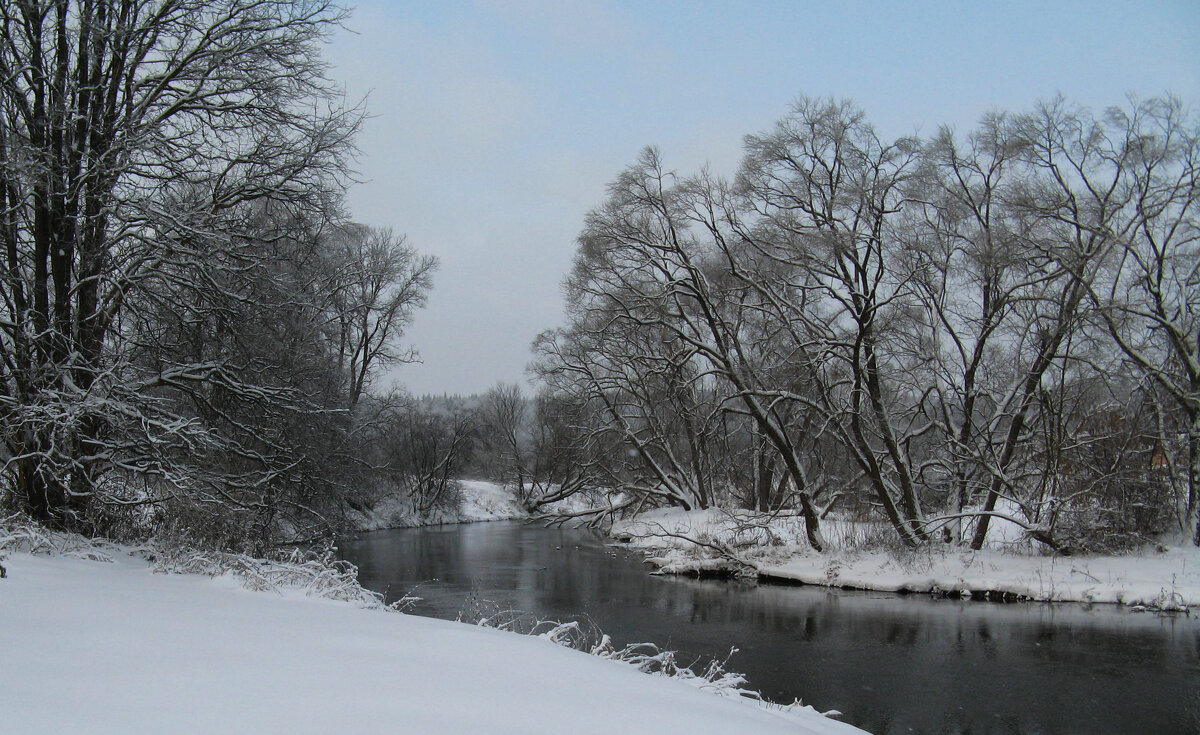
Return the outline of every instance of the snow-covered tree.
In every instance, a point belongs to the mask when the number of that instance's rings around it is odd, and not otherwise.
[[[606,409],[649,473],[644,491],[689,507],[700,497],[763,497],[756,504],[767,509],[772,485],[804,514],[813,547],[822,548],[817,518],[839,501],[855,512],[881,515],[906,545],[941,538],[982,547],[992,518],[1002,517],[1052,549],[1127,542],[1163,531],[1162,519],[1176,514],[1197,538],[1196,337],[1197,325],[1196,123],[1174,99],[1156,99],[1095,117],[1058,99],[1021,114],[991,113],[963,138],[944,128],[928,139],[883,140],[853,103],[802,98],[773,129],[746,138],[746,156],[732,183],[708,174],[680,179],[649,149],[611,184],[607,200],[589,215],[580,238],[575,268],[568,280],[568,324],[537,341],[538,371],[557,396]],[[670,408],[695,424],[661,421]],[[740,451],[749,472],[728,471]],[[704,439],[690,453],[683,437]]]
[[[326,80],[318,46],[343,13],[324,0],[25,0],[0,5],[0,238],[5,248],[0,311],[0,406],[9,498],[39,521],[79,526],[99,502],[143,502],[109,493],[105,473],[118,469],[140,473],[146,482],[177,486],[189,481],[174,463],[222,437],[164,405],[163,391],[184,387],[193,392],[231,391],[280,406],[286,402],[216,361],[137,360],[124,332],[174,284],[221,290],[229,284],[219,273],[237,274],[256,259],[258,247],[276,225],[260,227],[247,218],[302,219],[312,222],[335,216],[359,110],[344,106],[339,90]],[[238,487],[260,481],[261,475],[239,477],[234,470],[224,480]],[[220,320],[236,316],[213,311],[205,316]]]

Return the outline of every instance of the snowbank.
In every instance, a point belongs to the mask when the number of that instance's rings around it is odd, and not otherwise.
[[[460,480],[459,484],[461,489],[461,502],[459,510],[459,522],[468,522],[506,520],[525,518],[527,514],[511,488],[494,482],[473,480]]]
[[[748,701],[713,696],[676,681],[641,674],[630,667],[565,649],[542,639],[308,597],[298,590],[253,593],[231,578],[152,574],[145,561],[115,552],[112,563],[21,553],[6,558],[8,578],[0,581],[0,712],[0,732],[183,733],[247,732],[263,735],[395,730],[413,733],[596,733],[649,734],[808,733],[827,735],[862,731],[806,710],[772,711]]]
[[[365,531],[458,523],[522,519],[529,517],[512,489],[498,483],[474,480],[459,480],[458,484],[460,489],[458,502],[454,508],[437,508],[425,514],[419,514],[412,509],[409,499],[398,496],[385,497],[374,507],[363,513],[351,512],[351,518],[356,530]]]
[[[366,531],[459,523],[530,519],[531,515],[523,506],[512,486],[481,480],[458,480],[459,494],[457,505],[450,508],[438,508],[424,514],[415,513],[408,499],[397,496],[385,497],[376,506],[365,512],[349,512],[354,526],[358,531]],[[538,511],[538,515],[572,514],[591,509],[598,500],[581,493],[543,507]]]
[[[871,532],[860,524],[828,523],[822,526],[835,550],[819,555],[803,544],[803,520],[796,518],[775,518],[768,524],[749,515],[736,516],[715,510],[685,512],[677,509],[661,509],[615,525],[613,533],[656,555],[648,559],[665,574],[742,573],[766,580],[895,592],[916,592],[991,599],[1023,599],[1060,602],[1115,603],[1164,610],[1179,610],[1200,605],[1200,549],[1189,544],[1148,548],[1136,554],[1117,556],[1048,556],[994,548],[976,552],[937,546],[915,551],[872,547],[868,542]]]
[[[1200,604],[1200,554],[1194,547],[1178,546],[1126,556],[1084,557],[1026,556],[992,550],[919,554],[900,560],[880,551],[838,555],[825,559],[809,555],[795,557],[783,563],[762,565],[758,571],[762,578],[863,589],[904,592],[929,592],[965,597],[995,597],[1005,595],[1022,599],[1061,602],[1114,603],[1164,610],[1186,609]]]

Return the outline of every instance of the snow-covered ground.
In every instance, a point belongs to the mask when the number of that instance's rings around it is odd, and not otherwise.
[[[803,520],[792,516],[771,519],[768,530],[752,517],[713,510],[687,512],[676,509],[660,509],[617,524],[612,533],[653,554],[651,560],[663,573],[695,573],[699,571],[742,571],[767,579],[871,590],[940,593],[967,596],[998,592],[1032,600],[1116,603],[1167,610],[1200,606],[1200,549],[1188,543],[1149,547],[1137,553],[1117,556],[1053,556],[1036,554],[999,532],[996,546],[975,553],[950,546],[907,551],[894,544],[872,543],[873,534],[887,534],[858,524],[829,522],[822,526],[834,550],[824,554],[813,553],[803,541]]]
[[[357,529],[363,531],[465,522],[475,522],[519,519],[529,517],[510,488],[490,481],[460,480],[458,484],[460,489],[458,501],[453,507],[436,509],[424,515],[414,512],[408,500],[399,496],[385,497],[367,513],[355,514],[352,519]]]
[[[232,577],[152,573],[145,560],[117,552],[111,563],[14,551],[4,561],[9,577],[0,581],[0,733],[228,733],[285,734],[396,731],[411,733],[554,733],[654,734],[809,733],[828,735],[861,731],[806,709],[773,710],[748,700],[715,696],[674,680],[641,674],[630,666],[569,650],[543,639],[308,596],[302,590],[250,591]]]
[[[367,513],[354,514],[354,525],[359,530],[366,531],[454,523],[528,519],[530,515],[517,497],[513,487],[490,481],[478,480],[458,480],[459,497],[454,507],[440,508],[423,515],[414,513],[407,499],[398,496],[386,497]],[[541,509],[543,513],[572,513],[590,507],[588,499],[580,496],[574,496]]]

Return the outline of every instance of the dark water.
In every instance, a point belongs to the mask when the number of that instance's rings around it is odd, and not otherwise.
[[[1200,733],[1200,619],[1131,613],[1109,606],[974,603],[925,598],[649,576],[640,556],[605,546],[604,540],[587,532],[540,528],[511,523],[486,523],[370,533],[341,542],[342,555],[359,566],[363,584],[395,598],[414,588],[423,599],[410,612],[453,620],[475,597],[552,620],[586,615],[619,644],[648,641],[679,651],[681,661],[725,656],[733,645],[739,649],[727,668],[747,674],[752,686],[777,702],[800,699],[822,710],[840,709],[844,720],[875,733]]]

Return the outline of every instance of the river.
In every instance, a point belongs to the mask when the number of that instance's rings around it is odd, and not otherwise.
[[[484,603],[560,621],[585,615],[619,644],[647,641],[678,651],[680,660],[724,658],[732,647],[739,649],[726,668],[746,674],[752,686],[774,701],[789,702],[797,697],[821,710],[838,709],[844,720],[874,733],[1039,733],[1200,733],[1200,619],[1127,612],[1114,606],[981,603],[875,593],[650,576],[639,555],[612,546],[592,532],[499,522],[373,532],[340,541],[342,556],[359,566],[361,583],[394,599],[409,592],[422,598],[409,612],[452,620]]]

